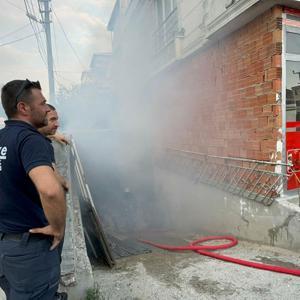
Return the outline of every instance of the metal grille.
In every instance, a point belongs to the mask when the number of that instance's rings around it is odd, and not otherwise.
[[[76,146],[73,139],[71,145],[70,162],[70,172],[72,177],[72,181],[74,192],[77,196],[79,200],[85,237],[89,247],[93,255],[96,260],[102,261],[102,259],[111,267],[116,263],[112,255],[111,248],[109,243],[103,230],[101,220],[95,207],[94,203],[88,184],[87,185],[84,172]]]
[[[277,163],[239,158],[212,156],[200,153],[169,148],[160,156],[159,162],[159,166],[168,170],[189,178],[196,184],[201,182],[215,187],[238,196],[259,202],[265,205],[271,205],[275,199],[279,196],[282,190],[291,174],[285,174],[274,171],[277,166],[286,167],[291,165]]]

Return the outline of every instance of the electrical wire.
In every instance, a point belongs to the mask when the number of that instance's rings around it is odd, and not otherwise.
[[[6,43],[0,44],[0,48],[1,47],[8,45],[24,40],[33,36],[35,36],[35,32],[34,34],[31,34],[21,38],[11,41]],[[42,32],[41,30],[39,33],[38,31],[38,34]]]
[[[16,29],[15,30],[8,33],[2,36],[0,36],[0,39],[3,39],[7,37],[8,36],[13,35],[13,34],[22,30],[31,25],[29,24],[31,23],[29,23],[25,25]]]
[[[59,60],[58,51],[57,40],[55,27],[53,22],[53,30],[54,46],[54,54],[56,62],[56,65],[59,65]]]
[[[35,36],[38,48],[39,53],[42,60],[45,65],[46,66],[47,66],[46,59],[45,60],[46,55],[46,51],[42,38],[36,33],[40,30],[36,22],[33,22],[30,16],[31,15],[35,17],[36,18],[35,13],[34,15],[34,10],[32,0],[29,4],[28,0],[24,0],[24,2],[26,10],[26,14],[29,19],[30,23],[31,26]]]
[[[16,8],[24,12],[26,11],[22,8],[16,5],[10,1],[9,0],[5,0],[7,3]]]
[[[25,9],[26,14],[29,19],[30,23],[27,25],[30,25],[34,33],[29,36],[35,36],[38,50],[41,58],[47,68],[46,56],[47,58],[47,53],[45,44],[45,40],[39,35],[40,31],[46,31],[43,25],[43,30],[41,30],[37,20],[37,11],[34,4],[32,0],[24,0],[26,11]],[[69,39],[58,17],[52,7],[52,10],[59,26],[63,33],[65,38],[77,59],[82,68],[85,68],[76,50]],[[73,81],[64,77],[59,73],[67,73],[69,71],[57,71],[56,64],[53,59],[53,70],[55,74],[55,80],[58,85],[62,86],[61,82],[59,81],[57,77],[69,82],[73,83]],[[55,31],[54,31],[54,41],[56,57],[56,61],[58,62],[57,41]],[[44,15],[40,3],[38,3],[38,9],[41,17],[42,23],[44,20]],[[70,72],[69,73],[77,73],[77,72]],[[32,20],[32,16],[34,19],[36,20]]]
[[[46,47],[45,44],[45,40],[43,40],[43,37],[41,37],[37,36],[37,40],[39,47],[40,51],[42,52],[42,56],[44,57],[43,61],[45,62],[45,58],[47,55]],[[37,14],[32,1],[30,0],[31,7],[32,13],[35,17]],[[38,23],[37,22],[32,22],[35,28],[36,33],[39,29],[40,28]],[[44,23],[42,26],[45,31]],[[40,10],[41,15],[42,17],[42,14]],[[43,17],[42,18],[43,20]]]
[[[61,73],[74,73],[74,74],[78,73],[82,73],[82,71],[70,71],[60,70],[56,70],[56,72]]]
[[[54,15],[57,20],[60,27],[69,45],[73,52],[79,63],[83,69],[86,69],[84,65],[81,60],[72,44],[67,35],[57,15],[55,11],[53,10]]]
[[[33,15],[36,16],[36,14],[33,2],[31,1],[33,0],[27,0],[30,2],[28,2],[31,7],[31,9],[30,9]]]

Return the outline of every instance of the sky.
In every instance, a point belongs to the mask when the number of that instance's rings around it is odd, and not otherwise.
[[[51,26],[52,34],[53,57],[55,63],[56,91],[62,86],[69,88],[74,85],[79,84],[82,71],[87,70],[89,66],[93,53],[104,52],[111,52],[111,35],[106,29],[114,4],[115,0],[52,0],[51,3],[53,10],[51,18],[53,22]],[[13,79],[23,79],[38,80],[41,82],[44,94],[48,97],[48,79],[47,68],[38,50],[37,42],[35,36],[31,36],[33,31],[26,13],[24,0],[0,0],[0,65],[1,69],[0,76],[0,86]],[[36,11],[36,15],[40,18],[38,11],[38,0],[28,0],[27,2],[32,4]],[[40,32],[39,36],[43,39],[43,44],[46,45],[44,32]],[[45,55],[43,54],[45,62],[46,60]],[[67,41],[65,34],[70,42]]]

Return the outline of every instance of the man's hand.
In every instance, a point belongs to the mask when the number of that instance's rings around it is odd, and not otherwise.
[[[67,181],[59,172],[57,168],[55,163],[52,163],[52,165],[55,175],[60,183],[65,192],[68,192],[69,190],[69,185]]]
[[[41,228],[37,228],[31,229],[28,231],[33,234],[42,234],[46,235],[53,236],[53,241],[50,250],[53,250],[59,245],[62,240],[64,235],[64,230],[63,232],[59,232],[55,231],[51,225],[46,226]]]
[[[41,202],[44,212],[49,224],[48,226],[41,228],[34,228],[29,232],[36,233],[40,233],[53,236],[53,243],[51,249],[52,250],[58,245],[64,234],[65,225],[66,217],[66,205],[65,194],[62,188],[61,184],[58,180],[53,170],[50,166],[39,166],[34,168],[29,171],[29,176],[35,185],[40,196]]]
[[[68,192],[69,190],[69,185],[68,181],[64,180],[63,179],[62,186],[65,192]]]
[[[59,133],[55,133],[54,135],[47,136],[51,139],[60,143],[64,145],[69,145],[70,143],[70,142],[64,135]]]

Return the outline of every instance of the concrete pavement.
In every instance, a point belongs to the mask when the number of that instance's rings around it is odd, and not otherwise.
[[[119,260],[117,266],[111,270],[104,267],[99,267],[94,270],[94,277],[100,292],[100,299],[118,300],[125,299],[187,299],[191,300],[195,299],[256,299],[272,300],[286,299],[293,300],[299,299],[300,291],[300,278],[293,276],[255,269],[225,262],[202,256],[192,252],[177,253],[154,249],[154,253],[134,256]],[[254,261],[300,269],[300,254],[284,249],[242,241],[235,247],[221,252],[225,254]]]

